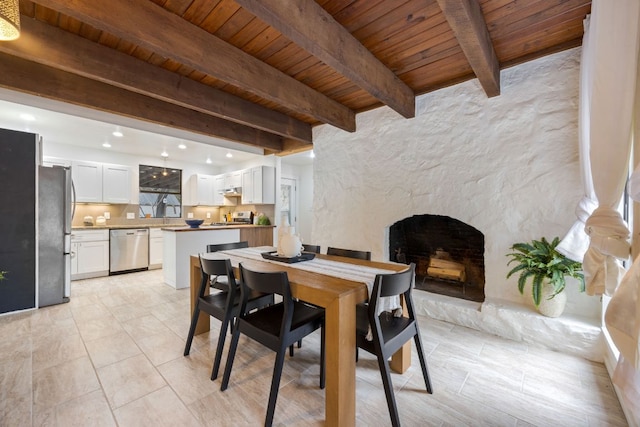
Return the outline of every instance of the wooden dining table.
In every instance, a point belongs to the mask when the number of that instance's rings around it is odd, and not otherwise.
[[[306,271],[296,268],[295,264],[276,263],[233,256],[227,254],[207,253],[202,257],[211,258],[230,258],[237,275],[239,262],[251,269],[264,272],[287,271],[293,297],[325,308],[325,335],[326,361],[325,418],[327,426],[354,426],[356,417],[355,404],[356,366],[355,362],[356,338],[356,305],[368,299],[368,289],[366,283],[348,280],[314,272]],[[407,265],[354,259],[318,254],[315,257],[346,263],[393,271],[404,271]],[[198,295],[201,278],[201,271],[198,255],[191,255],[190,263],[191,314],[193,312]],[[411,365],[411,344],[409,340],[392,358],[391,367],[395,372],[404,373]],[[201,313],[195,333],[199,334],[209,330],[209,316]]]

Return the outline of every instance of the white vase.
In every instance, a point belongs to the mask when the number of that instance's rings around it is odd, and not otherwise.
[[[550,298],[554,293],[554,288],[552,284],[546,281],[543,285],[542,295],[538,310],[542,315],[549,317],[559,317],[563,312],[565,308],[567,299],[566,291],[564,290],[550,299]]]

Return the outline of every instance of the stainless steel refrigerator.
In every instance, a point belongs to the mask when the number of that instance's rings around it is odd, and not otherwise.
[[[38,303],[40,307],[68,302],[70,294],[70,278],[71,270],[70,245],[71,227],[73,211],[71,168],[56,166],[50,167],[40,166],[37,168],[38,178],[37,219],[38,229],[37,237],[38,243]]]

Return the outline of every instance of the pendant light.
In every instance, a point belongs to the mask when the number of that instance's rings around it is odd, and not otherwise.
[[[0,0],[0,40],[14,40],[18,38],[20,34],[20,23],[19,0]]]

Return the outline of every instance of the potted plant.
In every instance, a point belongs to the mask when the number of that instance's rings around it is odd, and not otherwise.
[[[4,280],[5,279],[5,275],[9,272],[0,270],[0,281]]]
[[[533,240],[529,243],[516,243],[510,249],[515,251],[506,255],[512,259],[507,264],[517,263],[508,273],[507,278],[519,272],[518,287],[520,293],[524,295],[524,288],[528,280],[531,279],[532,285],[532,295],[534,304],[541,314],[551,317],[557,317],[563,312],[566,301],[565,287],[566,283],[566,277],[573,277],[579,281],[581,293],[585,291],[585,283],[581,263],[570,259],[558,252],[556,248],[560,241],[556,236],[551,243],[542,236],[541,240]]]

